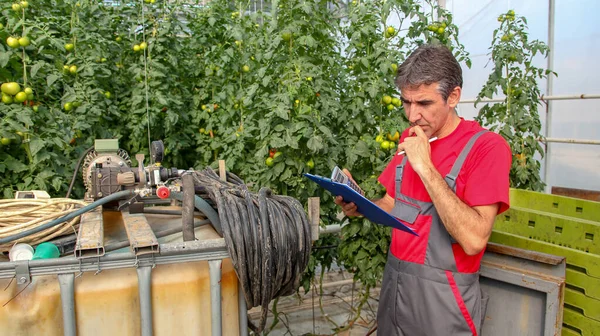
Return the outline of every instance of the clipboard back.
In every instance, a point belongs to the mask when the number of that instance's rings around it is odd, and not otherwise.
[[[405,225],[394,217],[366,198],[348,186],[323,177],[306,173],[305,176],[325,189],[335,196],[342,196],[345,201],[355,203],[359,212],[369,220],[375,223],[395,228],[418,236],[414,230]]]

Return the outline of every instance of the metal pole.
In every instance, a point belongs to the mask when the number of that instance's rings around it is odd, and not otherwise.
[[[145,266],[143,267],[138,267],[137,270],[138,280],[139,300],[140,304],[141,326],[141,336],[153,336],[152,321],[152,313],[151,290],[151,276],[152,266]]]
[[[211,305],[211,326],[212,336],[222,336],[222,322],[221,299],[221,270],[222,260],[209,260],[210,289]]]
[[[543,95],[538,98],[543,101],[562,100],[566,100],[589,99],[600,99],[600,94],[579,94],[577,95],[553,95],[555,96],[547,95]],[[495,98],[493,99],[484,99],[480,100],[480,103],[487,103],[504,102],[505,98]],[[474,98],[466,99],[460,101],[459,103],[474,103],[478,100]]]
[[[596,145],[600,145],[600,141],[596,140],[583,140],[564,138],[547,138],[541,140],[542,142],[551,143],[562,143],[579,144]]]
[[[60,288],[63,318],[64,336],[76,336],[76,327],[74,293],[74,279],[75,277],[73,273],[68,273],[66,274],[59,274],[58,279]]]
[[[246,302],[244,294],[241,285],[238,280],[238,298],[239,320],[239,330],[240,328],[239,335],[242,336],[248,336],[248,315]]]
[[[547,61],[547,69],[552,70],[554,65],[554,39],[555,17],[555,0],[549,0],[548,29],[548,45],[549,49]],[[551,160],[551,143],[546,143],[546,150],[544,158],[545,162],[544,177],[544,181],[546,184],[545,192],[550,194],[551,190],[551,185],[549,184]],[[545,131],[545,137],[551,137],[552,123],[552,102],[548,101],[547,105]],[[551,97],[553,90],[553,77],[551,73],[547,79],[547,86],[546,95]]]

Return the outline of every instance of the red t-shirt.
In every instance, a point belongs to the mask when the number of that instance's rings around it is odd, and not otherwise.
[[[510,147],[501,136],[493,132],[487,132],[476,141],[465,161],[456,181],[456,195],[470,207],[500,203],[499,213],[503,212],[509,208],[509,175],[512,159]],[[430,144],[432,161],[439,173],[444,177],[450,172],[451,168],[461,151],[472,136],[483,129],[476,121],[467,121],[461,118],[459,125],[451,134]],[[395,229],[392,233],[392,240],[390,249],[393,255],[402,260],[420,262],[424,261],[424,250],[420,256],[415,256],[415,250],[424,244],[423,239],[428,239],[429,228],[421,232],[426,232],[427,236],[417,236]],[[404,170],[401,191],[406,196],[425,202],[432,202],[421,179],[407,162]],[[469,273],[478,272],[484,251],[474,256],[467,255],[458,243],[454,243],[452,247],[459,272]],[[378,179],[386,189],[388,194],[395,199],[395,180],[396,166],[400,164],[404,156],[395,155]],[[409,130],[405,130],[400,138],[401,143],[407,135]],[[413,226],[418,226],[420,222],[415,222]]]

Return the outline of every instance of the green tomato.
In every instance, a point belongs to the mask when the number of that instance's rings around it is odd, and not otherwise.
[[[69,72],[74,75],[75,74],[77,73],[77,66],[75,65],[73,65],[69,67]]]
[[[2,96],[2,102],[6,104],[12,104],[13,102],[13,97],[9,95],[3,93]]]
[[[67,52],[74,50],[74,44],[70,43],[66,44],[65,43],[65,47],[64,45],[66,51],[69,51]]]
[[[24,92],[29,95],[29,94],[33,94],[33,90],[29,87],[28,87],[24,89]]]
[[[14,100],[15,102],[20,103],[25,102],[27,99],[27,94],[25,92],[21,91],[22,92],[19,92],[15,95]]]
[[[8,37],[6,41],[7,45],[11,48],[15,49],[20,47],[19,39],[12,37]]]
[[[19,38],[18,41],[20,46],[25,47],[29,46],[31,42],[29,38],[26,36]]]
[[[274,163],[273,160],[274,162],[273,158],[269,157],[265,160],[265,164],[269,167],[272,167]]]
[[[65,103],[63,109],[64,107],[65,112],[66,110],[67,112],[72,110],[73,108],[73,107],[72,103],[68,102],[69,103]]]
[[[392,98],[391,102],[394,106],[399,107],[401,106],[401,100],[399,98],[393,97],[395,98]]]
[[[107,91],[107,92],[104,93],[105,97],[108,99],[112,98],[111,97],[111,93]]]
[[[140,50],[145,50],[147,47],[148,46],[146,42],[141,42],[139,45]]]
[[[133,46],[133,51],[136,52],[140,51],[140,46],[136,44],[136,45]]]
[[[4,83],[0,88],[1,92],[12,96],[17,94],[20,90],[20,86],[18,83],[14,82],[7,82],[9,83]]]
[[[306,162],[306,166],[310,169],[313,169],[315,164],[312,158],[310,160]]]
[[[388,110],[391,111],[396,107],[392,104],[388,104],[387,107]]]
[[[16,12],[21,11],[22,8],[20,4],[16,3],[12,4],[12,10]]]
[[[384,141],[383,137],[384,136],[380,134],[380,135],[377,136],[375,140],[376,140],[377,143],[382,143]]]
[[[247,73],[248,72],[250,71],[250,67],[248,65],[244,65],[242,68],[242,71]]]
[[[392,101],[392,97],[387,95],[386,95],[382,98],[382,102],[386,105],[390,104]]]

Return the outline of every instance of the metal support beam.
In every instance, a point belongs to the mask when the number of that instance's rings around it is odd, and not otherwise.
[[[221,298],[221,272],[222,260],[209,260],[210,287],[211,307],[211,336],[222,336],[222,321]]]
[[[224,239],[214,239],[182,243],[161,244],[160,247],[161,252],[152,258],[138,258],[132,253],[116,253],[97,258],[78,259],[74,257],[69,257],[53,259],[47,259],[33,260],[25,262],[4,262],[0,263],[0,279],[5,279],[14,278],[17,273],[17,266],[27,266],[27,272],[20,276],[27,282],[27,273],[31,276],[86,272],[95,272],[99,269],[103,270],[127,268],[138,266],[138,267],[177,263],[229,258]]]
[[[143,267],[138,267],[137,270],[138,279],[139,301],[140,305],[141,327],[141,336],[153,336],[153,327],[152,329],[153,321],[152,312],[151,289],[151,278],[152,266],[145,266]]]
[[[555,0],[549,0],[548,29],[548,45],[549,49],[547,61],[547,69],[553,70],[554,66],[554,39],[555,17]],[[544,175],[544,181],[546,185],[545,191],[550,194],[551,190],[551,185],[549,184],[551,160],[551,143],[546,143],[546,149],[544,157],[545,162]],[[552,121],[553,105],[551,101],[547,101],[546,120],[545,129],[546,127],[545,137],[550,138],[552,133]],[[553,92],[553,77],[551,73],[547,80],[547,86],[546,95],[551,96]]]
[[[600,94],[580,94],[576,95],[543,95],[538,98],[543,101],[567,100],[576,100],[583,99],[581,100],[592,99],[600,99]],[[492,99],[484,99],[480,100],[480,103],[489,103],[504,102],[506,98],[494,98]],[[474,103],[478,100],[475,98],[468,99],[463,99],[458,103]]]
[[[66,273],[64,274],[59,274],[58,279],[60,288],[63,319],[63,327],[65,336],[76,336],[75,302],[74,297],[74,280],[75,276],[74,273]]]
[[[240,327],[239,336],[248,336],[248,314],[246,302],[243,291],[238,281],[238,298],[239,320],[239,329]]]

